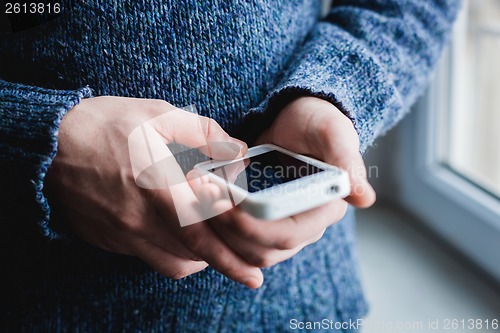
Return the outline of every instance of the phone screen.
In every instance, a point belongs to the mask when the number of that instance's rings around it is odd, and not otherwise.
[[[208,170],[229,182],[233,183],[251,193],[256,192],[314,174],[324,171],[323,169],[276,150],[273,150],[268,152],[214,168]]]

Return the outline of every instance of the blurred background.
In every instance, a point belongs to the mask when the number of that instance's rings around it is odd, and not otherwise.
[[[364,332],[429,332],[428,322],[439,320],[439,332],[446,331],[444,326],[448,320],[458,319],[458,325],[449,329],[453,332],[500,332],[491,321],[500,319],[500,0],[465,0],[463,9],[455,27],[452,42],[445,53],[430,87],[405,120],[373,146],[366,154],[368,173],[379,195],[377,204],[372,208],[358,212],[358,248],[364,285],[371,308],[368,319],[373,324]],[[472,328],[468,327],[469,319],[477,320]]]

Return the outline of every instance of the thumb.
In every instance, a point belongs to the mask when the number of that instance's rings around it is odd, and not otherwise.
[[[166,144],[174,142],[193,148],[198,148],[201,152],[210,157],[216,159],[223,159],[227,160],[239,157],[246,153],[248,147],[244,142],[230,136],[222,128],[215,120],[201,116],[176,108],[175,108],[149,121],[150,125],[153,126],[164,139]]]
[[[354,206],[361,208],[366,208],[372,206],[376,199],[376,194],[374,190],[367,180],[365,164],[360,153],[356,151],[357,152],[351,153],[345,152],[342,157],[337,159],[334,164],[348,172],[351,185],[351,193],[345,200]]]

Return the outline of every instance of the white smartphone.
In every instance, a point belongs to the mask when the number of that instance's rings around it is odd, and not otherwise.
[[[249,148],[246,155],[238,159],[227,161],[209,161],[197,164],[195,168],[208,175],[210,180],[222,187],[234,206],[239,205],[243,210],[260,219],[278,219],[294,215],[324,204],[332,200],[348,196],[350,192],[350,184],[347,172],[339,168],[306,156],[294,153],[279,146],[268,144]]]

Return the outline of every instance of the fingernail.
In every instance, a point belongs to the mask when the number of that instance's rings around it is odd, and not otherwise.
[[[227,146],[231,149],[232,152],[234,152],[238,154],[240,153],[242,149],[241,146],[235,143],[231,142],[230,144],[229,142]]]
[[[246,143],[242,141],[237,139],[231,138],[231,142],[237,145],[240,152],[241,151],[242,151],[246,149],[247,147]]]

